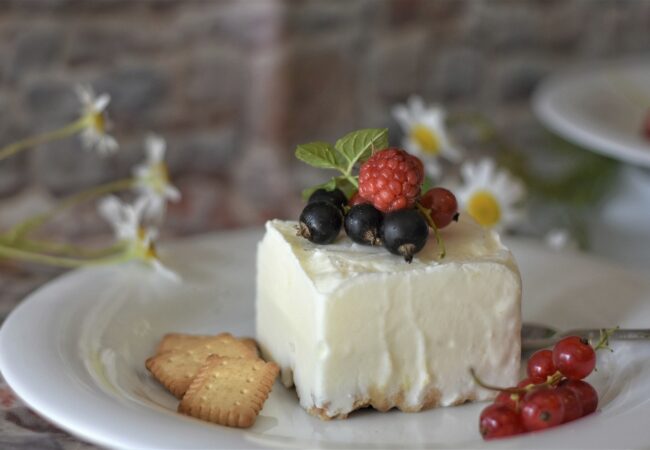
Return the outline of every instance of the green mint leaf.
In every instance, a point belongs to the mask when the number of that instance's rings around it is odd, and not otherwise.
[[[384,128],[382,129],[363,129],[352,132],[339,139],[335,144],[335,148],[344,156],[348,163],[346,173],[350,173],[355,164],[363,162],[372,155],[373,150],[380,150],[388,147],[388,130]]]
[[[312,143],[302,144],[296,148],[295,155],[298,159],[314,167],[326,169],[330,169],[343,170],[346,166],[347,163],[338,152],[331,144],[324,142],[310,142]]]

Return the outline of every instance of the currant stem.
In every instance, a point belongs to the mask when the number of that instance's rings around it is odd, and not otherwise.
[[[418,202],[416,202],[416,207],[418,210],[424,217],[428,225],[433,229],[435,238],[439,249],[440,249],[439,258],[442,259],[446,256],[446,248],[443,240],[439,230],[432,218],[429,209],[428,209]]]
[[[478,376],[473,368],[470,368],[470,373],[474,381],[481,387],[485,389],[501,392],[506,392],[512,394],[524,394],[528,392],[527,388],[522,388],[512,387],[508,388],[500,387],[488,384],[482,381]]]
[[[5,147],[0,150],[0,161],[8,158],[24,150],[44,143],[68,137],[75,134],[83,129],[87,126],[87,116],[82,116],[82,117],[71,123],[61,128],[56,130],[20,140]]]
[[[530,384],[522,388],[517,387],[503,388],[487,384],[480,379],[473,368],[470,368],[470,373],[474,381],[480,386],[486,389],[502,392],[507,392],[513,394],[525,394],[531,391],[531,390],[546,386],[554,386],[561,381],[564,377],[560,371],[556,371],[553,375],[549,375],[544,383],[536,384]]]
[[[610,329],[600,329],[600,337],[598,343],[593,347],[595,352],[602,349],[607,349],[613,352],[613,350],[609,348],[609,339],[614,332],[621,327],[617,326]]]

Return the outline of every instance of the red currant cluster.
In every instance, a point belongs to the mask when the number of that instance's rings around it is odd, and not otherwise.
[[[299,234],[315,243],[328,244],[334,241],[343,227],[350,238],[355,242],[366,245],[382,245],[391,253],[402,256],[408,262],[423,248],[427,241],[430,227],[434,230],[437,240],[441,244],[438,230],[445,227],[458,218],[458,206],[454,194],[444,188],[436,187],[421,194],[424,171],[422,163],[419,159],[398,148],[388,148],[375,153],[360,166],[358,181],[358,190],[348,199],[338,188],[331,191],[320,189],[313,193],[300,217]]]
[[[598,394],[590,384],[583,380],[594,370],[596,362],[595,348],[590,345],[588,341],[577,336],[570,336],[558,341],[552,350],[547,349],[536,351],[527,362],[527,378],[518,383],[517,387],[501,389],[488,386],[478,380],[483,387],[500,391],[493,404],[485,408],[480,415],[479,425],[481,434],[484,439],[500,438],[528,432],[541,430],[569,422],[594,412],[598,404]],[[596,348],[601,348],[602,341]]]

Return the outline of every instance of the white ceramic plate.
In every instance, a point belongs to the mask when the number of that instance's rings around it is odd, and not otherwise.
[[[630,164],[646,167],[650,167],[650,142],[644,138],[641,131],[646,114],[650,111],[650,60],[603,63],[599,65],[583,67],[551,77],[543,82],[534,95],[533,106],[537,115],[548,127],[567,139],[599,153]]]
[[[477,448],[481,447],[534,448],[552,447],[625,448],[647,447],[650,437],[650,344],[617,344],[615,353],[605,353],[599,362],[599,372],[590,378],[601,395],[600,411],[587,418],[549,431],[486,444],[480,438],[476,421],[483,405],[472,404],[417,413],[360,411],[344,421],[323,422],[310,416],[299,407],[295,393],[276,384],[255,426],[248,430],[229,429],[175,414],[176,400],[151,379],[142,365],[163,333],[174,331],[201,333],[229,331],[239,335],[253,335],[254,255],[259,230],[198,237],[163,248],[163,255],[188,283],[181,286],[162,280],[143,267],[132,265],[86,269],[72,272],[36,291],[13,312],[0,331],[0,368],[7,381],[24,400],[44,416],[83,439],[114,448],[317,448],[383,448],[436,447]],[[510,244],[520,264],[524,280],[524,319],[562,327],[619,325],[640,327],[650,325],[650,283],[644,276],[578,255],[554,253],[529,242],[514,241]]]

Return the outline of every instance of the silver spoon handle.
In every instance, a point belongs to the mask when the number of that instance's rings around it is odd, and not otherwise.
[[[577,335],[591,340],[596,342],[600,337],[600,329],[577,329],[559,333],[551,337],[541,338],[524,338],[522,341],[522,351],[527,352],[539,349],[553,346],[558,341],[564,337]],[[612,332],[610,336],[610,340],[650,340],[650,329],[619,329]]]
[[[650,329],[618,329],[611,332],[609,339],[612,340],[650,340]],[[567,336],[575,335],[587,338],[593,340],[600,338],[600,329],[579,329],[577,330],[572,330],[564,332],[557,336],[557,339]]]

